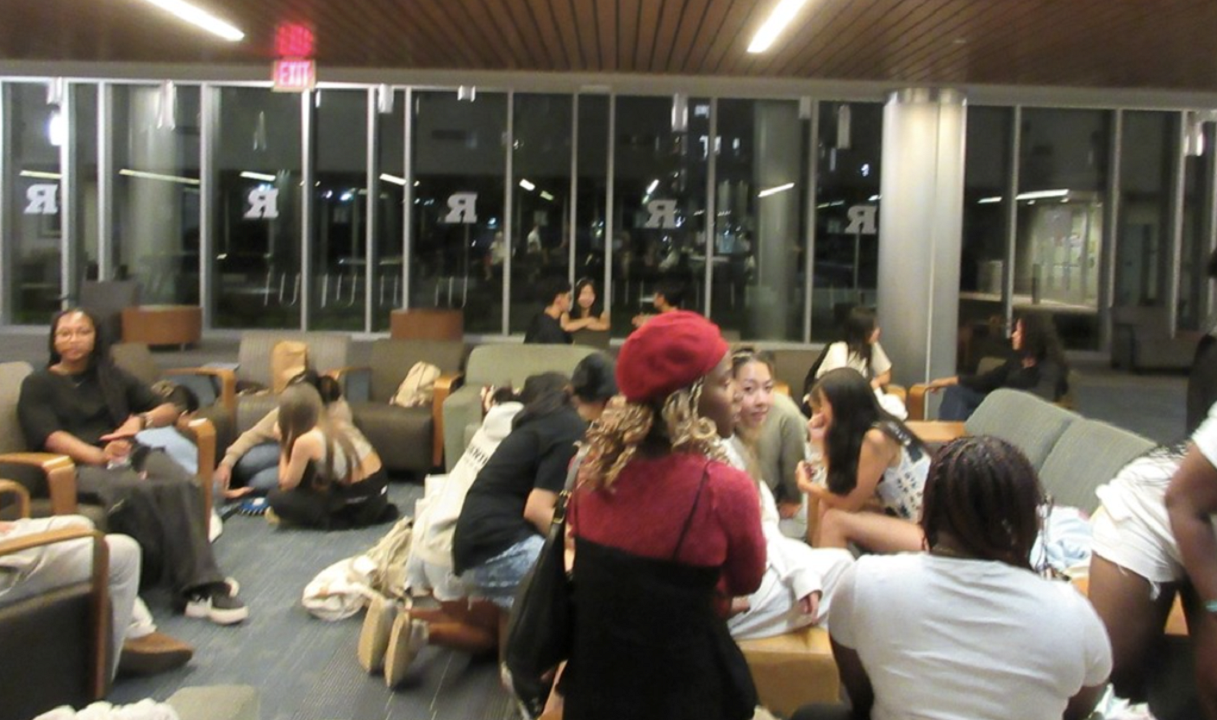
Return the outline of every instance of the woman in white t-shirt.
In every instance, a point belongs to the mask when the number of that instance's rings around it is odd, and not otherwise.
[[[892,381],[892,364],[879,343],[880,330],[873,310],[866,307],[855,307],[850,310],[844,326],[844,340],[832,343],[828,348],[823,360],[816,370],[814,379],[819,379],[829,371],[843,367],[853,368],[866,378],[874,389],[881,390]]]
[[[886,556],[866,556],[858,560],[839,582],[829,619],[834,655],[853,707],[852,717],[885,720],[905,718],[966,718],[970,720],[1069,720],[1088,716],[1104,688],[1111,669],[1111,650],[1105,629],[1088,600],[1066,582],[1043,579],[1031,570],[1029,556],[1038,532],[1042,491],[1031,463],[1012,445],[996,438],[981,436],[957,439],[938,454],[927,479],[921,523],[929,552]],[[821,708],[807,708],[794,714],[794,720],[833,717]]]

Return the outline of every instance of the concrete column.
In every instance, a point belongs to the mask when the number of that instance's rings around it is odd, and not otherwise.
[[[889,96],[884,112],[878,281],[878,311],[882,334],[881,343],[894,364],[894,382],[905,385],[955,373],[962,221],[966,117],[966,102],[962,93],[950,89],[915,89],[898,90]]]
[[[749,291],[748,306],[752,336],[758,339],[788,339],[789,314],[795,305],[795,283],[798,269],[793,250],[798,243],[800,200],[803,194],[799,186],[802,156],[795,150],[801,147],[802,126],[796,103],[757,101],[754,106],[753,143],[753,170],[756,186],[753,193],[770,189],[771,194],[756,199],[756,228],[752,240],[756,267]]]

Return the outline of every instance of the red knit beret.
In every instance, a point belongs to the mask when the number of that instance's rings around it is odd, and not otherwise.
[[[696,313],[687,311],[673,311],[652,317],[626,339],[620,351],[616,366],[617,385],[622,395],[631,402],[643,402],[654,399],[661,399],[682,388],[688,387],[714,369],[729,351],[728,343],[723,339],[718,326]]]

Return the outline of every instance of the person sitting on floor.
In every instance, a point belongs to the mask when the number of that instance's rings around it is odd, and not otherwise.
[[[1089,715],[1105,687],[1112,667],[1111,647],[1103,625],[1089,601],[1066,582],[1042,578],[1032,571],[1029,558],[1039,530],[1039,512],[1044,496],[1034,469],[1019,449],[997,438],[980,436],[962,438],[945,446],[933,462],[925,488],[924,512],[920,518],[928,552],[865,556],[857,560],[838,585],[829,617],[833,654],[853,709],[811,706],[795,713],[792,720],[827,720],[831,718],[968,718],[974,720],[1076,720]]]
[[[572,339],[569,333],[562,327],[561,318],[571,310],[571,284],[563,277],[549,277],[540,283],[539,296],[546,306],[532,318],[524,338],[524,344],[572,344]]]
[[[934,392],[945,389],[938,416],[941,421],[966,421],[988,394],[997,388],[1009,388],[1030,391],[1051,401],[1058,401],[1068,393],[1068,365],[1061,348],[1060,340],[1050,317],[1039,313],[1029,313],[1016,320],[1010,340],[1014,355],[1003,364],[983,374],[954,376],[936,379],[927,384],[927,390]]]
[[[327,417],[321,395],[311,384],[300,382],[288,386],[279,396],[278,431],[280,436],[279,485],[267,494],[268,520],[324,529],[366,526],[396,517],[395,509],[388,500],[386,475],[380,457],[362,434],[349,432]]]
[[[397,615],[385,660],[385,681],[391,686],[400,682],[417,653],[430,642],[475,651],[502,650],[508,617],[518,585],[536,560],[553,516],[556,500],[565,483],[568,465],[587,426],[573,409],[567,376],[551,372],[530,377],[529,400],[512,421],[512,429],[479,471],[465,496],[451,536],[453,572],[468,591],[468,600],[454,617],[441,608],[437,610],[413,609]]]
[[[279,486],[279,461],[280,455],[279,438],[276,432],[279,410],[277,405],[247,431],[243,433],[231,444],[218,464],[213,477],[217,490],[216,495],[230,500],[250,495],[264,495]],[[331,377],[321,375],[310,369],[292,378],[288,384],[307,383],[316,388],[324,403],[326,417],[332,422],[342,427],[349,433],[357,432],[350,407],[342,395],[340,384]]]
[[[77,466],[77,492],[82,499],[99,502],[106,508],[110,529],[134,537],[143,552],[145,574],[153,577],[166,576],[187,616],[205,618],[219,624],[233,624],[248,618],[248,610],[236,595],[234,584],[219,571],[209,542],[202,495],[191,476],[162,452],[145,453],[141,467],[132,467],[132,439],[139,430],[170,425],[180,415],[171,403],[163,402],[145,385],[112,363],[105,338],[99,336],[95,319],[87,310],[71,309],[58,313],[51,324],[49,366],[25,377],[16,409],[27,446],[70,457]]]
[[[813,448],[822,463],[801,463],[798,475],[800,488],[819,501],[819,515],[814,544],[818,547],[846,547],[852,542],[874,552],[915,551],[921,547],[923,537],[915,522],[921,513],[922,492],[930,461],[928,449],[905,425],[881,409],[870,384],[853,368],[841,368],[825,374],[812,389],[812,405],[815,411],[808,423]]]
[[[511,431],[513,419],[530,403],[536,400],[542,387],[530,377],[518,397],[509,386],[494,390],[481,425],[458,461],[447,476],[427,477],[428,495],[419,503],[406,568],[410,593],[415,596],[430,594],[440,605],[437,613],[429,613],[420,608],[414,610],[411,618],[427,623],[429,641],[473,652],[488,652],[497,648],[497,609],[488,603],[472,603],[467,600],[470,591],[452,568],[452,536],[469,488],[502,441]],[[403,608],[384,597],[376,596],[371,600],[361,631],[357,658],[368,673],[382,670],[393,629]],[[386,673],[386,682],[392,688],[401,678]],[[392,672],[399,673],[405,669],[395,660]],[[410,634],[398,629],[399,640]]]
[[[140,546],[132,538],[119,534],[105,534],[109,557],[107,576],[110,615],[111,653],[109,666],[112,680],[116,675],[149,675],[173,669],[187,663],[194,653],[190,646],[157,630],[150,613],[138,596],[141,570]],[[83,538],[0,555],[0,607],[89,580],[93,574],[93,550],[91,541]],[[80,515],[62,515],[45,518],[25,518],[10,522],[0,521],[0,544],[36,534],[72,528],[94,529],[93,522]]]

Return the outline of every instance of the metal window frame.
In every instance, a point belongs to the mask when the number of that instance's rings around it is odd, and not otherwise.
[[[371,333],[374,328],[374,287],[375,272],[379,259],[376,249],[376,242],[379,220],[379,178],[380,170],[378,136],[380,124],[380,115],[376,87],[368,87],[366,92],[367,110],[366,175],[365,240],[365,254],[364,333]]]
[[[811,342],[813,310],[814,269],[817,234],[816,226],[818,219],[816,196],[819,179],[818,145],[820,125],[819,119],[820,101],[813,98],[810,102],[810,116],[808,124],[808,143],[807,152],[808,186],[805,192],[806,234],[805,239],[806,249],[804,261],[804,312],[802,341],[805,345]]]
[[[1186,182],[1186,158],[1185,151],[1187,131],[1187,111],[1182,111],[1177,114],[1178,143],[1174,149],[1173,158],[1169,224],[1170,234],[1167,247],[1170,252],[1170,272],[1168,278],[1166,297],[1166,305],[1168,317],[1168,329],[1171,339],[1175,337],[1179,329],[1178,301],[1181,279],[1183,217]]]
[[[210,329],[214,327],[216,291],[214,265],[217,223],[215,216],[217,208],[216,198],[217,186],[215,154],[218,146],[219,116],[222,101],[221,88],[210,84],[200,85],[200,218],[199,295],[203,318],[203,328]]]
[[[1022,118],[1023,105],[1016,105],[1011,108],[1012,112],[1010,137],[1008,138],[1010,155],[1009,170],[1007,174],[1007,185],[1003,202],[1006,218],[1005,259],[1002,275],[1002,294],[1001,303],[1002,315],[1008,328],[1013,318],[1014,292],[1014,273],[1017,256],[1017,243],[1018,225],[1017,198],[1021,174]]]
[[[13,250],[10,207],[16,205],[16,198],[10,198],[10,184],[11,160],[13,151],[11,133],[13,124],[10,117],[11,105],[11,83],[0,82],[0,289],[0,322],[7,325],[12,322],[12,304],[11,297],[15,290],[12,274],[12,258]]]
[[[315,220],[313,216],[316,192],[314,192],[316,171],[313,162],[316,125],[315,119],[315,98],[318,89],[301,93],[301,173],[303,188],[301,193],[300,264],[301,285],[300,304],[300,330],[309,331],[312,318],[312,262],[310,250],[315,241]]]
[[[513,225],[514,221],[513,194],[514,166],[514,112],[515,90],[509,90],[506,94],[506,140],[504,149],[505,157],[503,229],[507,255],[504,261],[503,276],[501,323],[500,334],[508,336],[510,329],[510,304],[512,280],[512,258],[515,253]]]
[[[114,236],[113,238],[115,203],[113,171],[114,173],[114,83],[105,81],[98,84],[97,140],[98,168],[98,280],[110,280],[115,277]]]
[[[1101,242],[1099,262],[1099,291],[1098,295],[1099,351],[1110,354],[1113,334],[1112,317],[1113,298],[1115,294],[1116,252],[1121,201],[1122,151],[1124,124],[1123,110],[1117,109],[1111,112],[1108,153],[1109,159],[1106,192],[1107,196],[1103,214],[1104,225]]]

